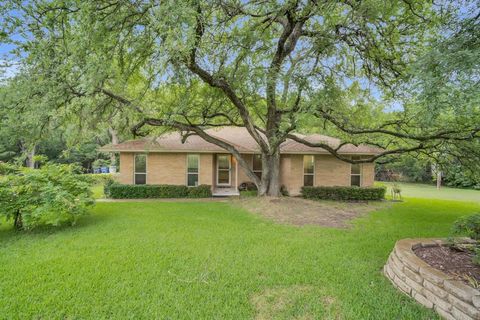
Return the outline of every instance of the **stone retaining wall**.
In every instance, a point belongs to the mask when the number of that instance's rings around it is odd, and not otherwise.
[[[384,273],[398,289],[405,293],[427,308],[433,309],[441,316],[445,319],[480,320],[480,290],[475,289],[429,265],[415,254],[413,250],[419,247],[424,247],[441,246],[446,244],[441,240],[425,239],[404,239],[397,242],[384,268]]]

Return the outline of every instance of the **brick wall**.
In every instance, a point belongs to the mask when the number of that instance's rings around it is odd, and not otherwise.
[[[186,153],[149,153],[147,159],[147,184],[161,184],[184,185],[186,184]]]
[[[133,182],[134,158],[134,154],[132,153],[120,153],[120,172],[118,176],[118,182],[124,184],[132,184]]]
[[[242,184],[241,183],[250,181],[250,179],[246,174],[244,169],[240,166],[239,165],[238,172],[238,184]],[[242,156],[244,159],[248,164],[251,169],[252,167],[253,155],[251,154],[243,154]]]
[[[147,157],[147,184],[174,184],[181,185],[186,184],[186,153],[149,153]],[[350,164],[341,161],[329,155],[315,155],[315,186],[350,186]],[[298,195],[303,185],[303,155],[296,155],[290,154],[281,156],[280,169],[280,181],[281,185],[285,185],[291,195]],[[200,163],[199,184],[215,185],[216,181],[216,163],[215,154],[200,154]],[[118,178],[120,183],[129,184],[133,183],[133,173],[134,153],[120,153],[120,173]],[[374,164],[363,164],[362,173],[362,186],[372,186],[374,178]],[[235,181],[235,161],[232,161],[232,185],[237,185],[243,182],[250,180],[243,169],[239,165],[238,172],[238,182]],[[252,154],[244,154],[243,156],[249,165],[252,166]]]
[[[350,186],[351,180],[350,174],[351,172],[351,165],[336,158],[330,155],[315,155],[315,186]],[[303,185],[303,155],[288,154],[281,156],[280,171],[280,184],[286,186],[291,195],[298,195]],[[373,186],[374,178],[374,164],[362,164],[362,186],[366,187]],[[239,183],[250,181],[243,169],[239,166]],[[244,154],[244,158],[251,167],[252,164],[252,154]]]
[[[419,303],[428,308],[434,309],[437,313],[445,319],[456,319],[469,320],[480,319],[480,290],[475,289],[429,265],[414,254],[413,250],[419,246],[426,247],[444,245],[444,242],[440,240],[424,239],[405,239],[397,242],[384,268],[384,273],[389,280],[401,291],[414,299]]]
[[[290,185],[292,184],[290,179],[292,178],[291,171],[291,160],[290,155],[282,155],[280,162],[280,185]],[[238,173],[238,184],[250,181],[249,177],[248,177],[243,168],[239,166]],[[253,165],[253,154],[243,154],[242,156],[248,164],[251,169]],[[302,181],[297,183],[303,183],[303,176]],[[303,166],[303,161],[301,165]]]
[[[362,164],[362,186],[365,187],[369,187],[373,186],[374,182],[375,172],[375,164],[373,163],[365,163],[367,164]]]
[[[351,165],[348,163],[340,160],[330,155],[315,155],[315,186],[351,186]]]
[[[147,156],[147,184],[163,184],[186,185],[186,153],[149,153]],[[125,184],[132,184],[134,171],[134,153],[128,153],[122,152],[120,155],[120,172],[118,175],[118,182]],[[212,185],[214,180],[214,154],[200,154],[200,161],[199,184],[205,184]]]
[[[286,186],[287,188],[287,186],[291,180],[292,176],[291,175],[291,159],[289,155],[283,155],[285,156],[281,156],[280,163],[280,184]]]
[[[214,155],[212,154],[200,154],[200,165],[199,180],[199,184],[213,185],[213,181],[214,175],[213,176],[214,160]]]

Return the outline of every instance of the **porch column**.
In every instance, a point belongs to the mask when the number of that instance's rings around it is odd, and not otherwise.
[[[235,162],[235,190],[237,190],[238,184],[238,163],[236,159],[234,158],[233,158]]]

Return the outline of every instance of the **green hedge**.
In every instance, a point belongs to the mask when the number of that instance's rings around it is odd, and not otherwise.
[[[188,188],[188,196],[186,197],[193,198],[205,198],[210,197],[212,196],[211,187],[210,185],[200,185],[196,187],[192,187]]]
[[[384,199],[386,188],[384,187],[348,187],[338,186],[330,187],[324,186],[326,187],[302,187],[301,193],[303,198],[310,199],[342,200],[380,200]]]
[[[212,197],[210,185],[201,185],[197,187],[189,187],[182,185],[129,185],[113,183],[114,184],[106,184],[104,188],[104,192],[107,198],[118,199],[133,199],[156,198],[197,198]]]

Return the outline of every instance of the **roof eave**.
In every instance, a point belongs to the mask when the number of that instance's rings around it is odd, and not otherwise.
[[[228,151],[216,150],[205,150],[191,149],[187,150],[183,149],[181,150],[169,149],[159,150],[137,149],[130,149],[112,148],[102,147],[97,150],[100,152],[113,152],[136,153],[228,153]],[[310,154],[320,154],[329,155],[330,153],[325,150],[320,150],[316,151],[281,151],[280,154],[291,154],[295,155]],[[358,152],[339,152],[339,154],[344,155],[376,155],[381,152],[368,152],[360,151]],[[241,150],[240,153],[243,154],[255,154],[261,151],[245,151]]]

